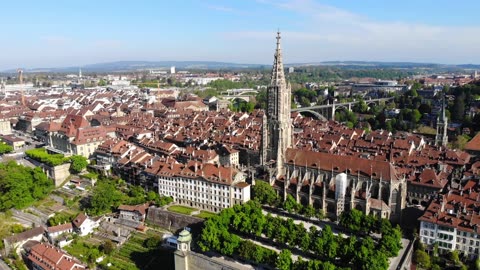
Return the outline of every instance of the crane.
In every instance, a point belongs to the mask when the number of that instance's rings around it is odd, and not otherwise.
[[[21,96],[21,104],[24,106],[26,106],[24,91],[23,86],[23,71],[22,69],[18,69],[17,72],[18,72],[20,88]]]

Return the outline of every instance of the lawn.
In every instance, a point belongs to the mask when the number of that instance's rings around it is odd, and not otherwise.
[[[205,219],[208,218],[215,216],[216,214],[211,212],[205,211],[202,210],[201,212],[200,210],[200,214],[194,216]]]
[[[166,250],[161,248],[148,250],[144,245],[144,241],[148,238],[159,234],[152,231],[148,231],[147,234],[137,233],[133,234],[128,241],[108,259],[104,263],[110,262],[111,266],[110,269],[143,269],[147,270],[152,269],[159,269],[160,265],[162,269],[168,270],[170,269],[174,270],[173,258],[173,254],[171,250]]]
[[[182,214],[190,215],[193,212],[197,210],[194,208],[183,206],[178,205],[174,205],[169,207],[168,206],[168,210],[174,212]]]
[[[89,238],[85,237],[80,237],[75,240],[69,245],[64,247],[64,248],[67,252],[80,260],[87,263],[87,259],[89,251],[93,249],[98,249],[100,245],[100,243],[93,244],[91,240]]]

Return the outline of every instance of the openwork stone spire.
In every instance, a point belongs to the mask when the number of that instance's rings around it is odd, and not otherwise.
[[[277,38],[276,49],[274,57],[274,61],[272,71],[271,80],[271,84],[272,86],[277,85],[277,86],[282,85],[286,85],[286,83],[284,73],[281,45],[281,39],[280,32],[277,32]]]

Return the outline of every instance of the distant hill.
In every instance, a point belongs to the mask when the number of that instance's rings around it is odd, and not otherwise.
[[[82,66],[72,67],[37,68],[25,68],[24,72],[78,72],[79,68],[81,68],[83,72],[113,72],[132,71],[156,69],[168,69],[172,66],[174,66],[178,69],[232,69],[259,68],[265,67],[264,65],[252,64],[243,64],[223,62],[207,61],[119,61],[113,62],[91,64]],[[6,73],[12,73],[16,72],[16,69],[2,71]]]
[[[85,72],[119,72],[134,71],[156,69],[163,69],[168,70],[171,66],[175,66],[177,70],[208,69],[214,70],[223,69],[259,69],[270,68],[272,65],[250,64],[242,64],[225,62],[205,61],[117,61],[115,62],[99,63],[73,67],[36,68],[25,68],[24,72],[46,72],[69,73],[77,73],[80,67]],[[326,61],[322,62],[302,63],[295,63],[285,64],[286,67],[295,66],[293,67],[306,66],[333,66],[343,68],[363,69],[378,68],[417,69],[448,70],[458,70],[462,69],[471,70],[476,69],[480,70],[480,65],[474,64],[448,65],[444,64],[428,63],[400,62],[357,61]],[[16,69],[4,70],[3,73],[15,73]]]

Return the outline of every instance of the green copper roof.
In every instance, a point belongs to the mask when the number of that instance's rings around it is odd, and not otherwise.
[[[191,233],[186,230],[184,230],[180,232],[177,241],[182,242],[188,242],[192,240]]]

